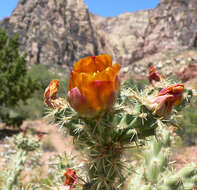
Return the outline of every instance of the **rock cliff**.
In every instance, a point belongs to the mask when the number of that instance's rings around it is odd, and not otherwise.
[[[148,25],[148,17],[149,13],[148,9],[143,11],[138,11],[134,13],[125,13],[120,15],[116,17],[112,17],[106,18],[96,15],[91,14],[92,18],[99,27],[100,29],[104,31],[107,37],[110,47],[112,47],[113,55],[113,57],[115,57],[117,61],[121,63],[121,65],[128,65],[132,56],[132,52],[135,51],[136,46],[137,42],[139,42],[145,34],[144,35],[145,30]]]
[[[153,61],[152,56],[156,55],[161,59],[163,54],[181,51],[190,48],[197,48],[197,0],[162,0],[155,9],[151,10],[138,11],[134,13],[125,13],[115,17],[110,17],[106,18],[90,13],[83,0],[19,0],[18,4],[11,16],[4,19],[0,22],[0,28],[6,29],[9,34],[18,34],[21,42],[21,52],[27,52],[27,60],[32,64],[39,63],[49,65],[55,64],[64,66],[69,71],[75,61],[82,57],[90,55],[95,55],[103,53],[108,53],[112,55],[114,59],[124,66],[130,65],[131,70],[138,74],[146,71],[145,64],[151,61],[144,61],[150,56]],[[162,67],[167,68],[168,71],[172,69],[168,64],[163,64]]]
[[[144,33],[143,40],[137,43],[135,50],[132,54],[132,62],[137,60],[156,53],[169,51],[174,52],[192,47],[197,47],[197,0],[162,0],[157,7],[149,12],[149,19],[147,27]]]
[[[58,64],[66,67],[68,71],[75,61],[84,56],[97,54],[106,52],[112,54],[106,43],[105,36],[102,32],[98,33],[96,27],[90,18],[90,15],[88,9],[82,0],[19,0],[18,5],[12,13],[10,17],[6,18],[1,22],[0,27],[6,29],[9,34],[18,34],[21,42],[21,51],[27,52],[27,58],[30,63],[34,64],[39,63],[49,65],[54,64]]]

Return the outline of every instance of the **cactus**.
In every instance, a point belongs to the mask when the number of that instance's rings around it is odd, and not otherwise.
[[[155,137],[151,137],[150,141],[147,141],[146,146],[146,150],[144,153],[144,158],[142,161],[141,165],[133,176],[131,176],[128,187],[128,190],[146,190],[144,189],[151,190],[193,190],[197,188],[197,170],[196,166],[190,165],[192,166],[187,166],[183,168],[178,171],[173,171],[170,166],[169,156],[171,152],[170,147],[171,142],[170,133],[166,128],[160,128],[160,137],[157,141]]]
[[[181,103],[181,97],[185,87],[181,84],[176,84],[170,85],[165,80],[160,87],[165,87],[158,94],[158,88],[148,87],[142,92],[136,92],[129,88],[125,88],[121,89],[119,97],[114,106],[113,106],[119,87],[119,79],[117,75],[120,68],[117,63],[112,66],[111,59],[108,55],[95,56],[84,58],[75,64],[71,75],[67,100],[57,97],[59,82],[56,80],[51,81],[44,94],[45,103],[49,108],[48,118],[52,116],[52,120],[61,127],[65,128],[74,139],[74,143],[84,154],[87,158],[86,169],[88,177],[83,186],[83,190],[115,190],[121,188],[125,179],[125,163],[122,159],[123,152],[129,145],[133,143],[137,144],[144,143],[147,138],[155,135],[155,131],[161,120],[165,120],[165,124],[170,121],[169,117],[173,107]],[[152,188],[151,184],[155,183],[158,179],[159,174],[163,172],[167,166],[168,161],[162,149],[163,144],[155,141],[150,147],[152,152],[147,154],[147,158],[145,163],[149,168],[141,178],[144,178],[150,182],[150,184],[143,184],[143,189],[148,189]],[[164,140],[168,143],[167,136]],[[140,182],[140,179],[135,179]]]
[[[88,162],[86,165],[88,176],[88,180],[84,185],[84,189],[96,190],[114,190],[120,188],[125,179],[124,175],[125,171],[125,164],[122,160],[122,156],[125,149],[130,143],[140,143],[140,139],[143,140],[150,136],[154,136],[159,121],[160,121],[158,116],[152,114],[146,106],[143,98],[139,95],[129,90],[129,96],[127,96],[128,89],[120,95],[119,102],[110,111],[103,114],[98,117],[92,118],[87,118],[81,117],[72,109],[66,101],[63,107],[51,110],[49,115],[54,117],[54,121],[61,127],[66,128],[69,134],[74,137],[74,142],[77,147],[81,149],[87,157]],[[158,160],[160,166],[151,167],[152,173],[150,177],[148,173],[146,175],[153,183],[155,180],[154,176],[156,176],[162,172],[165,165],[167,168],[167,162],[166,158],[160,150],[163,144],[155,141],[153,147],[150,149],[155,151],[155,160],[152,160],[153,165]],[[167,144],[168,139],[165,139]],[[149,157],[153,156],[151,153]]]
[[[130,143],[143,139],[148,136],[154,135],[155,129],[157,125],[157,120],[148,110],[145,106],[140,104],[137,101],[133,113],[125,112],[126,108],[119,105],[109,112],[104,114],[97,118],[88,119],[79,117],[75,111],[67,104],[63,108],[55,110],[53,112],[55,120],[61,127],[66,127],[70,135],[74,137],[74,142],[77,147],[82,149],[88,157],[88,162],[86,166],[88,171],[89,181],[84,185],[84,189],[103,189],[101,190],[109,189],[113,190],[120,186],[122,181],[124,180],[124,162],[121,161],[122,155],[125,149]]]
[[[6,179],[3,188],[3,190],[13,190],[14,186],[18,184],[18,178],[24,169],[28,154],[28,152],[36,150],[39,146],[39,142],[37,139],[33,139],[33,138],[29,136],[25,136],[25,137],[21,134],[19,135],[17,135],[14,139],[14,145],[16,146],[17,150],[16,154],[14,155],[13,156],[11,166],[8,170],[6,174]]]

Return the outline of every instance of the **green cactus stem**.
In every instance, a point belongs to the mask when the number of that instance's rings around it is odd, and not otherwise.
[[[15,156],[15,159],[14,157],[13,162],[11,168],[7,173],[7,178],[4,185],[3,190],[13,190],[13,187],[17,184],[17,180],[21,173],[24,169],[24,167],[27,157],[27,151],[21,150],[19,150]]]
[[[131,89],[123,89],[117,102],[111,110],[91,119],[90,118],[80,117],[69,105],[65,100],[64,105],[62,105],[56,109],[52,108],[49,112],[49,116],[53,116],[53,121],[61,127],[64,127],[70,135],[74,137],[74,143],[78,149],[82,151],[87,158],[86,169],[88,177],[83,189],[88,190],[114,190],[121,189],[123,182],[124,184],[126,171],[125,163],[122,159],[124,151],[129,144],[133,143],[137,144],[149,137],[155,135],[155,131],[160,120],[157,115],[153,115],[148,108],[146,99],[150,93],[150,89],[142,93],[138,93]],[[141,180],[137,181],[143,181],[142,185],[143,189],[149,189],[154,190],[152,184],[155,184],[160,178],[160,174],[164,172],[168,165],[168,153],[167,149],[162,148],[169,143],[169,134],[166,132],[161,143],[155,140],[153,144],[149,144],[151,151],[147,152],[144,166],[148,168],[147,172],[142,172]],[[139,186],[136,190],[140,190],[141,186]],[[143,171],[143,167],[142,169],[139,171]],[[55,102],[58,98],[54,100]]]
[[[13,156],[11,166],[7,172],[6,179],[3,188],[3,190],[13,190],[14,188],[18,183],[18,178],[23,170],[24,170],[26,161],[27,161],[28,156],[28,152],[36,150],[39,146],[39,142],[36,138],[36,140],[29,136],[17,135],[14,139],[14,143],[17,149],[17,153],[14,155]]]
[[[137,169],[136,173],[131,178],[128,188],[128,190],[157,190],[193,190],[197,188],[197,170],[196,166],[187,166],[183,168],[178,171],[172,171],[169,164],[170,148],[171,139],[170,138],[170,133],[167,129],[163,128],[164,129],[160,129],[161,139],[157,140],[153,137],[147,142],[146,146],[146,150],[144,154],[144,159],[142,162],[142,166]]]
[[[119,105],[115,106],[113,110],[97,117],[91,119],[79,117],[75,111],[70,107],[66,104],[64,108],[54,111],[53,109],[54,121],[62,127],[65,127],[70,135],[74,137],[74,142],[78,149],[80,148],[85,154],[88,158],[88,162],[86,165],[88,176],[88,182],[83,186],[87,190],[115,190],[120,188],[124,180],[125,166],[125,162],[122,161],[122,156],[126,147],[131,143],[136,142],[140,139],[144,139],[155,134],[155,129],[157,126],[157,120],[145,106],[135,101],[135,104],[131,106],[133,106],[133,112],[126,111],[126,108]]]

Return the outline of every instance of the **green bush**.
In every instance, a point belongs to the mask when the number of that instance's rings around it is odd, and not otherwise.
[[[54,69],[44,65],[38,64],[37,65],[33,65],[29,71],[28,72],[28,76],[39,82],[41,87],[41,90],[44,94],[44,91],[48,85],[51,80],[56,79],[60,80],[60,84],[59,95],[61,96],[65,96],[67,92],[68,80],[68,75],[65,74],[65,71],[62,71],[62,68],[58,67]],[[43,97],[43,94],[42,95]]]
[[[44,111],[44,107],[43,98],[44,90],[48,85],[51,80],[55,78],[60,80],[59,96],[66,96],[67,92],[68,80],[68,75],[65,75],[61,68],[51,68],[40,64],[34,65],[28,70],[27,67],[26,55],[20,55],[18,49],[20,44],[17,36],[11,37],[8,36],[5,31],[0,31],[0,90],[0,122],[2,122],[9,126],[14,126],[19,127],[25,119],[29,118],[32,119],[38,118],[43,116]]]
[[[197,133],[197,97],[193,97],[191,104],[184,108],[186,109],[180,113],[181,117],[178,120],[179,125],[181,126],[179,130],[179,133],[182,137],[184,141],[187,145],[191,145],[195,144]]]
[[[56,70],[58,71],[54,72],[59,74],[54,74],[49,67],[39,64],[32,66],[31,69],[28,70],[27,75],[38,83],[41,88],[33,93],[31,97],[31,98],[28,99],[25,104],[22,102],[20,102],[20,107],[21,111],[25,112],[27,116],[27,118],[32,119],[40,118],[44,116],[44,111],[45,109],[43,97],[44,92],[49,83],[52,79],[58,79],[60,82],[60,87],[58,95],[61,96],[65,97],[67,93],[68,79],[68,75],[62,74],[59,68],[56,68]]]
[[[26,115],[22,115],[18,113],[18,107],[19,101],[25,102],[33,93],[38,88],[38,84],[27,75],[27,64],[25,55],[20,55],[18,49],[20,44],[17,36],[11,37],[8,36],[4,30],[0,30],[0,79],[1,77],[0,84],[0,121],[10,126],[21,126],[22,122],[26,117]]]
[[[135,80],[132,78],[130,78],[122,85],[128,88],[130,88],[134,90],[140,90],[145,88],[145,86],[149,84],[149,81],[146,79]]]

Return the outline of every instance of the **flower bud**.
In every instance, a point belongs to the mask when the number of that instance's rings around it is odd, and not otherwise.
[[[182,94],[184,90],[184,85],[180,84],[174,84],[176,85],[171,85],[167,87],[162,89],[157,96],[155,96],[148,98],[148,102],[147,106],[149,110],[151,110],[153,113],[154,114],[164,118],[168,116],[171,113],[173,106],[176,106],[180,104],[181,103],[182,95]]]
[[[59,80],[55,79],[53,80],[49,83],[49,85],[46,89],[44,93],[44,103],[51,108],[56,109],[54,108],[58,108],[58,109],[62,107],[63,106],[65,102],[63,98],[57,98],[57,96],[56,96],[58,92],[59,88]]]
[[[78,179],[77,174],[76,176],[76,172],[73,168],[73,170],[69,168],[68,168],[66,172],[65,171],[64,175],[66,178],[63,185],[66,186],[68,185],[70,187],[69,190],[71,190],[76,186]]]
[[[160,81],[161,79],[161,77],[157,72],[154,66],[152,65],[150,68],[149,73],[149,77],[148,75],[149,82],[153,85],[154,85],[154,81]]]

